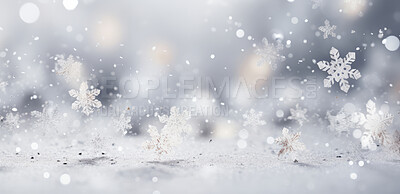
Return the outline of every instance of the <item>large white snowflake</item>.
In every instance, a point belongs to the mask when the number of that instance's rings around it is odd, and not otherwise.
[[[324,26],[320,26],[318,29],[324,33],[323,37],[325,38],[323,39],[327,39],[330,34],[332,37],[336,37],[336,33],[334,31],[336,30],[336,26],[334,25],[331,26],[329,21],[327,20],[325,20],[324,24],[325,24]]]
[[[65,59],[64,55],[57,55],[56,59],[57,61],[55,67],[56,74],[63,76],[67,82],[76,81],[80,81],[81,77],[82,67],[82,63],[78,61],[71,55],[66,59]]]
[[[277,138],[275,139],[275,143],[281,146],[283,146],[282,147],[278,153],[278,156],[292,152],[297,151],[301,151],[305,149],[305,145],[301,142],[300,143],[299,139],[301,135],[301,132],[299,132],[291,134],[287,128],[283,128],[282,131],[282,137]]]
[[[243,126],[250,126],[254,128],[255,127],[264,125],[267,123],[263,120],[259,118],[261,118],[263,113],[261,112],[257,112],[253,109],[249,109],[251,110],[244,112],[246,113],[242,115],[245,120],[243,124]]]
[[[79,91],[73,89],[69,91],[70,96],[71,96],[77,99],[76,100],[72,105],[72,109],[74,110],[78,110],[82,108],[81,112],[87,115],[87,116],[92,113],[94,112],[94,108],[100,108],[102,105],[100,101],[95,98],[100,94],[100,90],[96,89],[89,90],[87,82],[82,82],[80,86],[80,87]]]
[[[125,116],[125,113],[121,113],[119,117],[113,119],[113,127],[115,127],[117,131],[117,132],[121,132],[124,135],[126,135],[128,131],[127,130],[131,129],[133,125],[129,124],[131,121],[131,117],[129,116]]]
[[[388,113],[384,113],[381,111],[377,111],[375,103],[371,99],[366,103],[367,114],[359,113],[355,119],[359,124],[363,126],[365,130],[361,138],[362,149],[373,149],[376,147],[375,140],[383,146],[390,145],[390,137],[387,131],[387,127],[393,123],[394,116]]]
[[[308,121],[308,119],[306,117],[307,109],[303,109],[298,105],[300,104],[296,104],[296,109],[292,109],[291,107],[290,111],[291,115],[287,118],[290,120],[296,120],[299,124],[301,126],[303,125],[304,121]]]
[[[324,87],[326,87],[330,88],[335,82],[335,81],[339,83],[340,87],[341,90],[347,93],[350,87],[350,83],[346,79],[351,78],[356,80],[360,78],[361,76],[360,72],[356,69],[351,69],[351,65],[355,60],[355,52],[349,52],[346,56],[345,58],[340,58],[340,56],[339,52],[336,48],[332,47],[330,51],[331,62],[323,61],[319,61],[317,64],[319,68],[323,71],[327,71],[328,75],[324,80]]]
[[[271,65],[271,66],[273,70],[277,69],[278,63],[285,60],[285,57],[280,54],[280,51],[283,50],[283,46],[278,40],[278,42],[275,46],[273,43],[269,43],[267,38],[263,38],[262,41],[263,44],[261,48],[259,46],[255,51],[258,56],[260,56],[260,58],[257,63],[257,65],[261,65],[266,64]]]
[[[158,131],[156,127],[149,125],[148,133],[150,133],[151,139],[146,141],[143,145],[146,149],[154,151],[159,156],[163,154],[169,154],[175,146],[179,145],[182,141],[182,134],[187,134],[192,128],[187,122],[191,117],[189,112],[185,110],[180,112],[179,108],[171,107],[170,112],[170,116],[164,115],[159,117],[159,121],[166,124],[164,126],[161,130],[161,132]]]

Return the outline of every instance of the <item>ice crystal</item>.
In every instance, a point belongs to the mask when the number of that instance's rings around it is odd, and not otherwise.
[[[311,0],[313,4],[312,5],[312,9],[319,9],[317,8],[321,7],[322,3],[322,0]]]
[[[149,129],[146,131],[151,135],[151,139],[146,141],[143,146],[147,149],[153,151],[160,156],[163,154],[169,154],[175,146],[179,145],[182,141],[182,134],[188,133],[192,128],[187,122],[191,117],[189,112],[185,110],[181,112],[178,107],[171,107],[170,112],[170,116],[164,115],[159,117],[159,121],[166,124],[164,126],[161,130],[161,132],[158,131],[156,127],[149,125]]]
[[[155,126],[153,126],[149,125],[149,129],[147,131],[152,139],[146,141],[144,145],[146,149],[151,150],[152,150],[157,154],[160,156],[163,154],[167,154],[171,153],[173,148],[178,145],[182,142],[181,138],[177,137],[176,134],[174,134],[167,130],[162,130],[160,134],[158,130]]]
[[[365,130],[361,138],[362,148],[365,149],[371,149],[376,146],[375,141],[377,141],[382,145],[385,146],[390,144],[390,138],[387,131],[387,127],[393,123],[394,116],[388,113],[384,113],[381,111],[377,111],[375,103],[371,100],[369,100],[366,105],[367,112],[366,117],[363,113],[359,113],[357,120],[359,124],[363,126]]]
[[[171,107],[170,112],[170,116],[165,115],[159,116],[159,120],[161,123],[165,123],[163,130],[167,130],[173,133],[177,134],[186,133],[190,132],[192,128],[191,127],[187,122],[191,117],[190,112],[186,110],[180,111],[180,109],[176,107]]]
[[[117,132],[121,132],[124,135],[126,135],[128,131],[128,130],[132,128],[132,125],[128,123],[132,122],[131,121],[131,117],[127,116],[125,116],[125,113],[121,113],[119,117],[113,119],[113,126],[116,128]]]
[[[109,139],[105,137],[98,132],[95,132],[95,133],[90,142],[93,147],[96,154],[97,154],[102,151],[103,151],[106,146],[108,140]]]
[[[261,112],[257,112],[253,109],[249,109],[251,110],[244,112],[246,113],[242,115],[245,120],[243,124],[243,126],[250,126],[254,128],[255,127],[265,125],[266,123],[265,121],[260,119],[261,118],[263,113]]]
[[[56,105],[55,107],[52,103],[49,103],[45,104],[43,109],[42,112],[38,111],[33,111],[31,112],[31,116],[36,119],[34,122],[33,127],[38,128],[45,131],[51,130],[55,132],[57,132],[57,126],[61,123],[62,117],[62,116],[58,111]]]
[[[7,128],[12,129],[20,128],[20,124],[22,121],[20,120],[20,116],[17,112],[15,115],[12,113],[7,113],[5,118],[4,123]]]
[[[336,30],[336,26],[334,25],[331,26],[329,21],[327,20],[325,20],[324,24],[325,24],[324,26],[320,26],[318,29],[324,33],[323,37],[325,38],[323,39],[327,39],[330,34],[332,37],[336,37],[336,33],[334,31]]]
[[[280,54],[280,51],[283,50],[283,46],[278,40],[278,42],[275,46],[273,43],[269,43],[267,38],[263,38],[262,41],[263,44],[261,48],[260,47],[256,49],[256,54],[261,57],[257,63],[257,65],[267,64],[271,66],[273,70],[277,69],[277,66],[279,62],[284,61],[285,57]]]
[[[305,149],[305,145],[301,142],[300,143],[299,139],[301,135],[301,132],[299,132],[292,134],[288,132],[290,131],[286,128],[283,128],[282,131],[282,137],[277,138],[275,141],[275,143],[281,146],[283,146],[282,147],[278,153],[278,156],[292,152],[297,151],[301,151]]]
[[[340,56],[339,52],[336,48],[332,47],[330,51],[331,62],[323,61],[319,61],[317,64],[319,68],[323,71],[327,71],[328,75],[324,80],[324,87],[326,87],[330,88],[335,82],[335,81],[339,83],[340,87],[341,90],[347,93],[350,87],[350,83],[346,79],[351,78],[356,80],[360,78],[361,76],[360,72],[356,69],[351,69],[351,65],[355,60],[355,53],[353,52],[349,52],[346,56],[345,58],[340,58]]]
[[[0,81],[0,90],[3,92],[5,92],[5,89],[8,84],[8,83],[4,81]]]
[[[287,118],[290,120],[296,120],[299,124],[301,126],[303,125],[304,121],[308,121],[308,119],[306,117],[307,109],[303,109],[298,105],[300,104],[296,104],[296,109],[292,109],[291,107],[290,111],[291,115]]]
[[[76,100],[72,105],[72,109],[74,110],[78,110],[82,108],[81,112],[87,115],[87,116],[92,113],[94,112],[94,108],[100,108],[102,105],[100,101],[95,98],[100,94],[100,90],[96,89],[89,90],[87,82],[82,82],[80,86],[80,87],[79,91],[73,89],[69,91],[70,96],[71,96],[77,99]]]
[[[56,58],[57,61],[55,67],[56,74],[63,76],[67,82],[75,81],[79,81],[81,77],[82,65],[82,63],[78,61],[71,55],[66,59],[65,59],[64,55],[58,55]]]
[[[358,115],[356,113],[352,114],[351,114],[347,112],[342,108],[336,115],[332,115],[331,112],[333,111],[328,111],[327,114],[327,118],[330,124],[329,123],[328,129],[333,132],[336,132],[337,136],[338,134],[339,136],[343,134],[347,135],[350,133],[350,129],[357,128],[359,127],[358,123],[354,121],[354,117]]]

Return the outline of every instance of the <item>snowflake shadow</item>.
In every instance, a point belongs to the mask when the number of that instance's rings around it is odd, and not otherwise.
[[[93,166],[99,165],[100,161],[101,162],[109,161],[110,159],[111,158],[104,156],[100,156],[102,157],[87,158],[78,160],[78,162],[80,165],[84,165]]]
[[[151,164],[166,166],[173,167],[177,167],[181,166],[182,162],[186,161],[182,159],[176,159],[174,160],[158,161],[146,161],[146,163]]]
[[[133,179],[140,177],[141,179],[145,179],[150,180],[154,177],[156,177],[166,179],[173,177],[174,175],[172,172],[162,168],[157,168],[153,166],[154,167],[144,167],[136,168],[121,170],[117,174],[121,177]]]
[[[300,162],[295,162],[291,164],[297,166],[311,169],[315,169],[319,168],[319,166],[311,164]]]

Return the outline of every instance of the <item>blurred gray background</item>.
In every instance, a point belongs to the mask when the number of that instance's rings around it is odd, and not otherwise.
[[[68,95],[68,90],[78,88],[80,84],[70,84],[54,73],[55,61],[54,57],[61,54],[66,56],[73,55],[82,63],[86,78],[95,87],[101,89],[100,99],[106,109],[111,106],[123,108],[157,107],[177,105],[204,106],[211,100],[211,106],[228,106],[229,114],[225,117],[240,118],[243,111],[253,108],[264,112],[267,122],[272,121],[277,125],[282,125],[284,121],[276,116],[276,110],[283,110],[287,116],[289,108],[298,103],[309,109],[310,116],[316,114],[324,117],[327,110],[339,110],[345,103],[351,103],[363,110],[368,99],[376,98],[380,104],[388,104],[393,112],[397,112],[399,108],[400,71],[399,50],[393,51],[387,50],[381,40],[391,35],[399,37],[400,25],[400,2],[395,0],[380,1],[376,0],[327,0],[323,1],[299,0],[194,0],[188,1],[172,0],[168,1],[162,0],[135,1],[129,0],[110,1],[80,0],[75,8],[74,1],[50,0],[11,1],[2,0],[0,8],[0,46],[1,80],[8,83],[0,93],[0,103],[3,108],[3,114],[16,107],[20,113],[27,113],[33,110],[41,110],[41,106],[48,100],[69,109],[74,99]],[[178,90],[181,76],[191,76],[197,78],[210,77],[217,86],[223,84],[223,79],[229,77],[234,84],[241,76],[248,80],[282,78],[284,87],[292,77],[303,93],[299,96],[285,91],[259,99],[224,96],[212,99],[174,98],[166,99],[161,97],[162,90],[154,90],[146,97],[126,98],[117,96],[123,89],[118,84],[121,78],[144,79],[148,77],[167,78],[171,93]],[[341,91],[337,83],[330,89],[323,87],[323,79],[328,75],[317,68],[316,62],[323,60],[330,61],[329,52],[332,47],[338,48],[343,58],[348,52],[356,52],[356,60],[351,67],[360,70],[362,77],[358,80],[349,80],[353,86],[347,94]],[[273,70],[266,64],[257,67],[257,56],[254,51],[261,46],[264,36],[271,43],[283,42],[284,48],[280,53],[286,59],[279,63],[277,69]],[[39,9],[40,15],[31,23],[24,22],[21,15],[21,7],[28,2],[32,2]],[[318,29],[326,19],[336,26],[337,37],[324,39]],[[316,82],[315,97],[300,99],[308,92],[303,81],[311,76]],[[145,114],[134,117],[133,121],[140,124]],[[240,28],[245,32],[244,37],[240,38],[235,34]],[[259,87],[273,88],[272,82],[268,81]],[[205,115],[211,123],[217,119],[212,115]],[[106,88],[103,81],[111,78]],[[35,14],[28,11],[27,15],[34,18]],[[39,98],[31,98],[34,94]],[[133,130],[138,130],[136,125]]]

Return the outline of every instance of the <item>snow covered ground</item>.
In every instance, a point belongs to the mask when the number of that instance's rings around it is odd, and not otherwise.
[[[118,145],[111,146],[103,152],[96,152],[93,148],[85,146],[77,146],[60,149],[53,147],[42,147],[35,151],[15,153],[14,147],[8,146],[0,157],[0,193],[398,193],[400,189],[398,182],[400,175],[400,160],[382,157],[382,152],[364,153],[365,157],[360,158],[360,154],[350,150],[332,148],[330,152],[307,151],[296,158],[299,162],[294,162],[288,157],[278,157],[269,146],[256,146],[245,149],[238,149],[234,142],[214,140],[210,142],[205,139],[183,144],[176,152],[173,159],[166,158],[156,159],[151,154],[144,152],[140,144],[143,141],[139,138],[125,140]],[[117,150],[123,144],[124,149]]]

